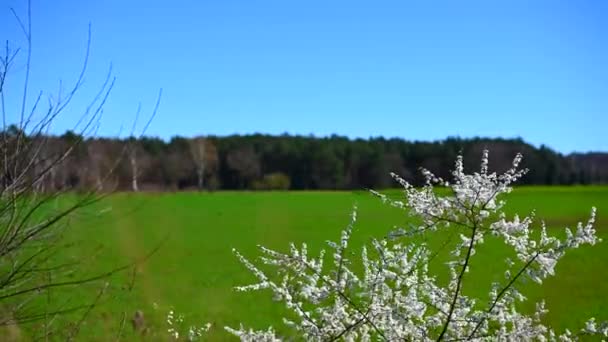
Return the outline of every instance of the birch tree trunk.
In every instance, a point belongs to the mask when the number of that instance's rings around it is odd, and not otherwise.
[[[204,181],[206,161],[206,142],[205,138],[201,137],[197,137],[190,141],[190,145],[192,157],[196,168],[198,181],[197,185],[199,190],[203,190],[204,186]]]
[[[139,191],[138,184],[138,172],[136,154],[134,147],[131,148],[130,156],[130,160],[132,175],[132,191],[137,192]]]

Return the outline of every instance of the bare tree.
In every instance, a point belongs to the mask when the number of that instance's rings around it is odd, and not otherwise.
[[[217,150],[211,141],[203,136],[193,138],[189,141],[191,156],[196,169],[197,179],[197,186],[199,190],[204,189],[205,184],[204,182],[206,174],[215,169],[218,163]]]
[[[242,187],[248,186],[252,181],[260,176],[261,172],[261,162],[259,157],[251,146],[246,146],[241,148],[236,149],[229,152],[226,159],[228,167],[238,173],[238,181],[242,184],[238,184]]]
[[[138,179],[140,174],[140,170],[138,162],[138,153],[141,148],[138,142],[138,138],[134,136],[134,135],[141,110],[141,102],[137,109],[130,136],[127,143],[127,148],[128,154],[131,170],[131,187],[132,191],[137,192],[139,191],[139,186]],[[160,100],[162,95],[162,89],[159,93],[156,104],[152,113],[145,125],[139,137],[142,137],[144,132],[146,131],[155,116],[157,111],[160,104]]]
[[[104,188],[104,182],[102,181],[102,177],[104,173],[104,164],[106,154],[104,148],[103,142],[96,140],[89,140],[86,145],[90,164],[88,170],[89,176],[97,189],[102,192]]]
[[[31,96],[30,91],[30,79],[32,48],[32,32],[31,5],[28,0],[27,13],[23,18],[11,9],[15,19],[24,34],[26,43],[23,86],[17,108],[7,108],[7,81],[15,82],[15,65],[22,55],[22,50],[12,47],[8,40],[0,57],[0,111],[2,119],[2,129],[0,133],[0,326],[15,326],[42,320],[41,334],[48,337],[52,334],[54,318],[64,313],[83,310],[83,316],[67,334],[69,340],[76,335],[81,324],[103,292],[92,302],[85,305],[60,303],[54,306],[51,298],[57,289],[93,284],[117,272],[131,268],[132,264],[119,267],[97,274],[86,276],[79,273],[82,260],[69,262],[57,258],[58,253],[67,246],[62,235],[69,226],[66,220],[82,209],[101,200],[104,196],[99,194],[96,187],[85,189],[72,200],[62,200],[62,195],[71,190],[66,179],[57,187],[56,178],[64,163],[74,161],[69,159],[77,149],[82,149],[84,137],[93,133],[101,115],[103,107],[114,85],[111,65],[102,85],[82,113],[75,125],[73,138],[66,145],[54,144],[50,148],[48,131],[51,125],[69,105],[82,86],[88,63],[91,33],[89,28],[84,61],[79,75],[71,87],[66,90],[61,82],[56,94],[47,94],[41,91]],[[105,176],[99,176],[98,180],[102,183]]]

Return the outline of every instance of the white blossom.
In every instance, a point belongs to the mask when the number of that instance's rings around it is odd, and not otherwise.
[[[511,191],[511,185],[527,172],[518,168],[523,156],[517,154],[511,168],[501,175],[489,171],[488,151],[483,151],[480,172],[465,175],[462,156],[457,157],[451,183],[424,169],[425,186],[417,189],[396,174],[391,175],[403,187],[404,199],[395,200],[377,192],[371,192],[390,205],[405,210],[421,222],[406,229],[400,229],[385,239],[375,240],[361,251],[361,268],[353,267],[348,247],[357,217],[354,209],[350,224],[344,229],[338,242],[328,242],[332,262],[324,263],[325,251],[317,257],[310,256],[305,244],[298,248],[292,244],[287,254],[261,247],[261,263],[276,267],[278,276],[269,276],[235,250],[236,256],[257,279],[255,284],[237,287],[238,291],[270,290],[292,314],[282,322],[303,339],[311,341],[342,340],[346,341],[399,340],[428,341],[435,340],[508,340],[571,341],[585,335],[608,336],[608,324],[597,324],[592,317],[577,334],[567,330],[559,334],[543,323],[542,318],[547,312],[544,302],[538,303],[533,314],[520,313],[517,303],[527,299],[518,289],[518,281],[525,277],[539,283],[555,273],[555,267],[567,250],[599,242],[594,227],[596,211],[592,209],[590,218],[586,224],[579,223],[575,232],[567,228],[565,239],[548,236],[544,222],[536,234],[534,213],[522,218],[516,215],[511,220],[501,211],[506,202],[498,197]],[[463,279],[469,274],[471,259],[477,256],[477,248],[490,236],[500,239],[513,250],[516,260],[505,259],[504,281],[492,285],[488,291],[490,302],[462,294]],[[429,270],[429,264],[436,254],[424,244],[410,237],[429,232],[454,236],[447,264],[448,282],[441,285]],[[241,327],[237,329],[226,327],[227,331],[245,341],[281,341],[273,329],[258,331]],[[448,195],[440,195],[433,186],[444,186],[451,190]]]
[[[179,315],[175,316],[175,312],[173,310],[169,310],[167,314],[166,321],[168,327],[167,330],[168,335],[174,340],[179,340],[181,336],[187,341],[197,341],[202,339],[205,334],[209,331],[211,327],[211,323],[207,323],[200,326],[196,326],[192,325],[187,327],[187,329],[183,327],[184,317],[183,315]],[[154,305],[157,309],[158,306],[155,302]]]

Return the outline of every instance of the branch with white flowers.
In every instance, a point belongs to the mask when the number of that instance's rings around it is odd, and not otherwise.
[[[566,331],[559,335],[542,323],[541,318],[547,311],[543,302],[537,304],[535,312],[530,315],[519,311],[518,303],[526,299],[516,286],[523,276],[539,283],[553,274],[556,264],[566,251],[584,245],[593,245],[600,241],[595,232],[595,207],[587,224],[579,223],[576,232],[566,229],[565,240],[549,236],[543,222],[538,240],[533,237],[534,214],[521,220],[517,215],[509,221],[502,210],[506,202],[499,197],[511,191],[511,184],[524,176],[527,170],[518,168],[523,156],[514,157],[512,167],[503,174],[489,173],[488,151],[483,152],[480,172],[465,174],[461,155],[456,161],[452,182],[448,182],[423,169],[422,173],[426,180],[425,186],[418,189],[393,173],[395,180],[403,186],[405,200],[394,200],[377,192],[371,191],[384,202],[407,211],[419,223],[390,235],[386,238],[372,241],[373,254],[364,246],[361,253],[362,275],[353,270],[347,251],[356,220],[356,209],[339,242],[328,242],[332,261],[327,266],[323,250],[318,257],[310,257],[305,243],[300,249],[291,243],[289,253],[282,253],[262,247],[261,263],[276,267],[281,281],[269,276],[235,250],[236,256],[258,280],[256,284],[238,287],[238,291],[270,290],[293,314],[282,323],[303,339],[312,341],[359,340],[413,341],[514,340],[577,340],[580,336],[597,335],[608,337],[608,323],[597,324],[594,318],[589,319],[579,333]],[[463,295],[463,285],[478,246],[485,242],[486,237],[498,238],[512,250],[518,261],[507,260],[504,284],[494,283],[489,290],[490,300],[487,306],[479,305],[481,300]],[[429,271],[429,264],[437,255],[427,245],[407,238],[435,232],[460,237],[454,244],[447,263],[450,280],[442,286]],[[247,330],[242,326],[237,329],[226,327],[227,331],[245,341],[281,341],[272,327],[263,331]],[[442,196],[435,190],[435,186],[448,187],[452,192]]]

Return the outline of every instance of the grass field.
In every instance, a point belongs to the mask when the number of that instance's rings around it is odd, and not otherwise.
[[[404,211],[386,206],[366,192],[278,192],[274,193],[219,192],[209,193],[117,194],[82,212],[73,223],[69,239],[79,242],[66,253],[66,257],[82,258],[86,255],[94,255],[93,259],[86,259],[86,272],[101,272],[143,255],[162,241],[162,247],[149,261],[137,267],[131,291],[129,273],[113,277],[108,294],[87,319],[80,338],[107,341],[117,332],[122,313],[126,312],[129,319],[138,308],[145,313],[147,324],[160,330],[169,308],[185,315],[185,322],[189,324],[213,323],[211,340],[227,340],[223,325],[237,326],[241,322],[245,325],[259,328],[278,323],[283,311],[280,303],[273,302],[269,293],[238,293],[232,290],[233,286],[250,283],[254,279],[237,261],[231,251],[234,247],[252,259],[257,255],[256,244],[285,251],[289,242],[307,242],[313,251],[322,247],[327,239],[337,240],[340,230],[348,223],[350,210],[356,204],[359,209],[359,219],[354,236],[354,244],[359,246],[373,237],[383,236],[395,226],[408,222]],[[557,275],[541,285],[526,284],[530,307],[538,298],[545,297],[549,311],[547,321],[560,328],[579,327],[585,318],[592,316],[608,321],[608,240],[594,247],[585,247],[567,254],[557,267]],[[508,211],[524,215],[536,208],[537,218],[544,218],[552,232],[561,234],[565,226],[574,227],[577,221],[586,221],[592,205],[598,208],[597,231],[602,238],[608,239],[608,187],[522,187],[508,195]],[[490,242],[471,263],[471,277],[465,285],[467,293],[485,296],[489,282],[502,274],[501,246]],[[70,292],[78,298],[91,298],[95,296],[95,288],[85,286]],[[130,336],[131,327],[127,326],[124,331]]]

